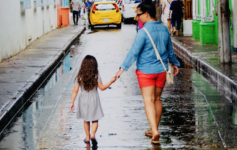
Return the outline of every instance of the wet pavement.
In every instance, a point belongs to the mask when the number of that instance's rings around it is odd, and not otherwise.
[[[223,145],[227,145],[232,148],[237,148],[236,123],[237,125],[237,104],[230,102],[215,86],[210,83],[187,64],[184,64],[175,80],[175,84],[171,86],[166,85],[161,98],[163,105],[163,112],[159,129],[161,136],[161,146],[155,146],[150,143],[150,138],[144,136],[144,131],[150,128],[145,114],[144,107],[142,98],[135,73],[136,67],[134,63],[129,70],[122,75],[121,78],[111,85],[111,88],[104,91],[99,91],[99,93],[105,117],[99,120],[99,127],[96,136],[98,143],[98,149],[112,150],[113,149],[121,150],[139,149],[143,150],[167,148],[223,148]],[[83,121],[76,119],[76,113],[70,112],[70,98],[73,87],[74,79],[80,66],[80,63],[85,55],[90,54],[95,56],[99,65],[99,70],[103,83],[108,82],[115,74],[126,55],[132,45],[136,35],[135,25],[131,24],[122,25],[122,29],[106,28],[98,28],[93,31],[87,30],[80,39],[80,43],[77,43],[72,47],[70,52],[56,71],[38,91],[34,96],[17,115],[1,135],[0,148],[5,149],[66,149],[70,150],[75,149],[90,149],[83,141],[85,137],[83,126]]]

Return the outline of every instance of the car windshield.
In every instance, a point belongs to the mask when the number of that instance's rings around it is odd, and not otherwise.
[[[125,0],[125,2],[124,0],[125,4],[132,4],[137,3],[141,3],[141,0]]]
[[[115,10],[116,8],[115,9],[114,4],[96,4],[96,7],[98,11],[109,10]]]

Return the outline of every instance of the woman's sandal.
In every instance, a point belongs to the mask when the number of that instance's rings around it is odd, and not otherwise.
[[[155,145],[160,144],[160,139],[159,141],[160,135],[156,135],[158,136],[152,141],[150,142]],[[157,139],[159,140],[154,140]]]
[[[177,34],[175,34],[176,32],[176,30],[171,32],[173,33],[172,34],[173,36]]]
[[[151,141],[151,143],[156,145],[160,144],[160,141]]]
[[[152,132],[150,128],[149,130],[145,131],[145,135],[151,137],[152,137]]]

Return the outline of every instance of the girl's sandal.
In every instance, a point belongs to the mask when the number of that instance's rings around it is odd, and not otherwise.
[[[95,138],[91,138],[92,144],[93,146],[97,146],[97,144],[98,144],[96,139]]]
[[[90,144],[90,141],[86,141],[84,138],[84,143],[86,144]]]
[[[152,132],[150,128],[149,130],[145,131],[145,135],[151,137],[152,137]]]

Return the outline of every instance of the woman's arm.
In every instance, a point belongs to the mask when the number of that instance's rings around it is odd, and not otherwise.
[[[139,55],[145,44],[145,40],[146,34],[144,30],[139,30],[136,37],[131,49],[129,51],[123,63],[120,67],[121,68],[124,70],[128,70],[131,65],[136,61]]]
[[[106,84],[104,86],[102,82],[100,82],[98,84],[98,86],[101,91],[103,91],[107,89],[110,85],[116,81],[116,78],[115,77],[111,78],[111,80]]]
[[[72,92],[71,97],[71,104],[70,108],[73,113],[74,107],[74,102],[79,90],[79,85],[75,85]]]

